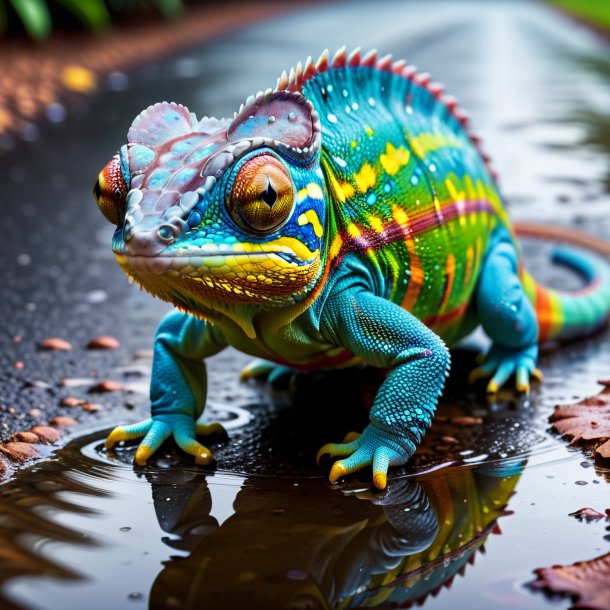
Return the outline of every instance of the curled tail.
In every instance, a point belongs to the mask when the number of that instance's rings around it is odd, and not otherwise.
[[[558,239],[585,248],[589,252],[575,249],[568,246],[559,246],[554,249],[552,258],[553,262],[569,267],[585,278],[587,283],[583,289],[573,292],[564,292],[543,287],[525,270],[521,270],[521,279],[526,293],[535,308],[539,326],[539,342],[554,340],[562,341],[587,336],[605,327],[610,317],[610,265],[591,251],[604,255],[610,255],[610,242],[572,230],[558,227],[549,227],[541,224],[519,223],[514,226],[518,235],[551,239]]]

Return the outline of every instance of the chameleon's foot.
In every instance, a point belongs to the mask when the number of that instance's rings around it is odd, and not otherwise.
[[[286,379],[296,373],[293,369],[262,359],[255,359],[245,367],[242,370],[240,374],[240,381],[246,381],[252,379],[259,380],[266,379],[270,386],[275,388],[281,386],[285,383]]]
[[[207,465],[214,460],[213,456],[210,450],[196,440],[196,433],[199,429],[192,417],[180,414],[159,416],[128,426],[119,426],[112,431],[105,442],[106,449],[111,449],[118,441],[131,440],[144,437],[137,450],[134,459],[135,463],[141,466],[145,465],[149,457],[154,454],[169,437],[173,436],[178,446],[186,452],[194,456],[197,464]],[[220,424],[206,425],[202,424],[203,430],[219,431]]]
[[[515,386],[518,392],[529,393],[531,378],[542,381],[542,372],[536,368],[536,364],[538,353],[538,346],[534,345],[523,349],[514,349],[493,345],[486,356],[482,365],[471,372],[468,379],[471,384],[482,378],[491,378],[487,385],[487,394],[496,394],[511,376],[515,375]]]
[[[334,457],[346,457],[335,462],[332,467],[329,476],[330,483],[335,483],[341,477],[371,465],[373,470],[373,483],[376,488],[382,490],[387,486],[387,471],[390,466],[401,465],[408,461],[415,449],[409,440],[400,438],[373,425],[369,424],[362,434],[354,438],[354,433],[349,433],[342,443],[329,443],[321,447],[317,455],[318,464],[323,455]]]

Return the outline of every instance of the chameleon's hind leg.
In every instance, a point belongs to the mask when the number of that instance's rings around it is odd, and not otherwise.
[[[516,390],[528,393],[530,378],[542,378],[536,366],[538,355],[538,324],[534,308],[524,292],[522,284],[519,278],[517,254],[512,244],[506,241],[501,241],[493,246],[484,263],[476,295],[476,302],[479,318],[484,329],[493,342],[492,346],[486,356],[482,365],[471,373],[469,380],[473,382],[478,379],[490,377],[487,387],[488,393],[495,394],[514,374]]]
[[[281,385],[289,377],[298,373],[294,369],[263,359],[255,359],[243,368],[240,373],[240,381],[246,381],[252,379],[259,380],[266,379],[270,386],[277,387]]]

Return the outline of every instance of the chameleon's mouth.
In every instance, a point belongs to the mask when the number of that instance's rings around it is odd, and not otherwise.
[[[160,276],[166,274],[172,277],[198,277],[212,275],[239,275],[239,269],[247,269],[252,265],[263,265],[264,261],[269,261],[268,267],[275,268],[296,269],[309,266],[314,262],[316,257],[306,260],[302,260],[292,252],[278,251],[218,254],[207,251],[200,251],[167,255],[146,256],[142,255],[131,255],[115,251],[115,255],[120,265],[131,269],[140,275],[149,275]]]

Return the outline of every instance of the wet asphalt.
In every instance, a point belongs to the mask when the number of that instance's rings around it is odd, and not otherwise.
[[[90,191],[98,172],[124,141],[131,120],[147,105],[165,99],[183,103],[199,115],[229,116],[249,94],[273,85],[281,71],[328,47],[374,47],[410,61],[443,83],[469,112],[499,172],[510,211],[515,219],[547,220],[578,227],[610,238],[610,115],[610,60],[606,43],[543,4],[531,2],[438,2],[337,3],[306,8],[204,43],[188,51],[107,79],[93,96],[65,100],[66,118],[44,119],[20,141],[1,141],[5,149],[0,154],[0,186],[2,194],[0,316],[0,439],[58,415],[68,415],[80,421],[83,429],[141,417],[147,410],[142,374],[149,364],[133,355],[150,349],[156,324],[169,307],[130,285],[116,263],[110,249],[111,228],[98,211]],[[211,402],[240,395],[235,375],[246,359],[229,350],[211,361],[211,375],[225,394],[210,395]],[[541,278],[576,287],[579,281],[547,267],[547,245],[526,246],[526,259]],[[91,380],[110,378],[130,384],[139,391],[90,394]],[[64,397],[77,395],[103,407],[95,414],[60,405]],[[122,345],[113,351],[87,350],[88,340],[99,335],[113,335]],[[38,349],[40,340],[58,336],[73,344],[70,352],[49,352]],[[584,386],[594,390],[593,379]]]

